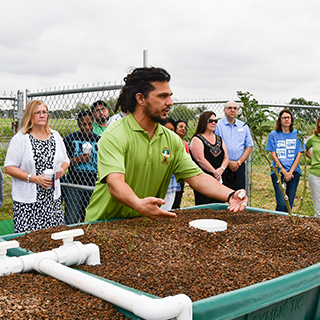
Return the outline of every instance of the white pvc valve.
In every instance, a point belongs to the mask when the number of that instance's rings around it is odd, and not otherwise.
[[[0,242],[0,257],[2,256],[6,256],[7,250],[8,249],[14,248],[18,248],[19,246],[19,242],[15,240],[11,240],[13,241],[8,241]]]
[[[58,240],[62,239],[63,240],[63,244],[72,243],[75,236],[80,236],[84,234],[84,233],[83,229],[74,229],[72,230],[68,230],[60,232],[55,233],[51,235],[51,238],[54,240]]]

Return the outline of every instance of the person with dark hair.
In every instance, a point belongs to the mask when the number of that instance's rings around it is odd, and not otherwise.
[[[183,120],[180,119],[176,121],[176,127],[175,131],[180,137],[182,139],[185,146],[186,152],[189,153],[189,148],[188,143],[184,140],[183,139],[185,136],[187,132],[187,122]]]
[[[306,154],[312,161],[311,167],[309,172],[309,176],[308,178],[312,197],[314,206],[315,217],[320,218],[320,118],[319,116],[316,123],[316,127],[312,136],[307,140],[306,145],[306,150],[307,148]],[[310,149],[312,149],[312,154],[310,150]]]
[[[180,119],[176,121],[176,126],[175,131],[182,140],[184,144],[186,152],[189,154],[190,154],[188,143],[184,140],[182,139],[185,137],[187,130],[187,122],[183,120]],[[177,190],[176,193],[174,202],[172,206],[172,209],[178,209],[180,208],[185,186],[185,181],[180,181],[180,190]]]
[[[161,218],[173,218],[177,217],[176,213],[167,211],[160,208],[165,202],[164,198],[166,194],[172,174],[178,179],[185,179],[193,188],[210,197],[230,202],[229,210],[234,211],[244,210],[248,200],[245,190],[235,191],[219,184],[217,180],[201,171],[185,151],[182,141],[175,133],[164,128],[159,122],[165,119],[173,103],[171,98],[172,92],[169,85],[170,76],[164,69],[152,67],[136,69],[124,79],[125,85],[122,89],[117,104],[124,107],[130,114],[107,128],[98,144],[98,174],[95,189],[86,212],[86,221],[124,217],[128,218],[142,216],[154,219]]]
[[[94,118],[93,133],[97,134],[97,135],[101,136],[108,124],[109,112],[107,105],[104,101],[100,100],[94,102],[91,107],[91,111]]]
[[[96,181],[97,171],[97,157],[98,151],[97,142],[99,141],[100,137],[92,132],[94,121],[93,116],[90,110],[84,110],[79,113],[77,117],[78,126],[80,130],[70,134],[64,138],[64,143],[66,147],[68,157],[70,158],[70,166],[66,178],[66,182],[77,185],[94,186]],[[93,191],[75,188],[70,187],[63,187],[63,196],[65,204],[65,220],[66,224],[74,224],[79,222],[84,222],[85,216],[85,211],[89,203]]]
[[[5,169],[5,173],[13,177],[12,182],[13,213],[14,227],[15,232],[23,232],[48,228],[65,224],[62,210],[61,197],[60,181],[68,167],[69,161],[63,141],[60,135],[57,131],[51,129],[49,125],[49,113],[47,105],[43,102],[39,100],[33,100],[27,105],[21,120],[20,130],[11,140],[8,148],[4,165]],[[43,174],[47,168],[54,172],[53,178],[49,178]]]
[[[229,162],[227,149],[221,137],[215,134],[215,130],[217,123],[216,114],[212,111],[205,111],[200,115],[196,131],[191,140],[190,145],[190,154],[194,162],[206,173],[215,177],[218,181],[222,183],[222,175],[227,167]],[[195,204],[198,205],[213,203],[219,203],[222,201],[210,198],[194,190],[195,198]]]
[[[174,132],[175,132],[176,126],[176,122],[173,118],[167,117],[165,119],[160,121],[160,123],[168,129]]]
[[[246,184],[245,168],[246,164],[245,162],[251,153],[254,145],[249,128],[245,123],[237,119],[239,107],[235,101],[228,101],[224,108],[225,117],[218,121],[215,132],[217,135],[221,136],[225,143],[228,151],[229,162],[228,166],[222,176],[223,184],[231,188],[236,189],[245,188]]]
[[[302,144],[297,135],[297,130],[293,129],[294,120],[291,111],[287,109],[283,109],[279,114],[276,124],[275,130],[269,134],[266,150],[271,152],[274,168],[277,168],[277,172],[281,172],[281,182],[284,186],[291,208],[293,205],[301,173],[299,164],[303,150]],[[274,172],[271,172],[271,177],[275,192],[277,205],[276,206],[276,211],[288,212],[284,197],[279,187],[280,182]]]

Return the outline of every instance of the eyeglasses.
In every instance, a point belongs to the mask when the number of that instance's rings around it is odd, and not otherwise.
[[[38,116],[39,115],[43,114],[44,115],[48,115],[48,111],[36,111],[38,112],[34,112],[33,114]]]
[[[206,121],[209,123],[216,123],[219,121],[216,119],[212,119],[210,118]]]
[[[98,108],[93,111],[99,113],[101,112],[103,112],[108,109],[104,107],[101,108]]]
[[[226,107],[225,109],[230,110],[238,110],[238,107],[234,107],[228,106],[230,107]]]
[[[292,118],[289,116],[285,116],[280,118],[283,120],[289,120]]]

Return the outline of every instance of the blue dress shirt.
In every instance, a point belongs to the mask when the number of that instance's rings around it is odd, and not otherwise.
[[[215,132],[217,135],[221,136],[224,141],[227,148],[229,160],[232,161],[237,161],[242,155],[245,149],[249,147],[253,147],[254,145],[250,132],[249,127],[243,122],[237,119],[236,119],[234,124],[232,125],[229,123],[226,117],[225,117],[219,121],[218,120],[217,126]]]

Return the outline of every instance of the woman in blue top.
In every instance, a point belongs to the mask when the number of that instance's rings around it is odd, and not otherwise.
[[[291,208],[292,208],[297,188],[300,178],[301,172],[299,164],[303,150],[302,144],[299,140],[297,134],[297,130],[293,129],[293,116],[289,109],[283,109],[279,114],[276,124],[275,130],[270,133],[267,144],[266,150],[271,152],[273,162],[273,166],[277,168],[278,172],[281,171],[281,182],[284,186],[288,197]],[[281,211],[288,212],[283,195],[280,190],[275,173],[271,171],[271,177],[275,192],[277,204],[276,211]]]

